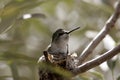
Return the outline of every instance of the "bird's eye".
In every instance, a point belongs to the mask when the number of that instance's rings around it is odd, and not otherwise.
[[[59,36],[63,35],[65,33],[59,33]]]

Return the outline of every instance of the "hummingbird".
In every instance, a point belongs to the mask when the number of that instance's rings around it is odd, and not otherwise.
[[[45,55],[43,55],[39,58],[38,63],[40,62],[44,62],[51,63],[55,66],[58,66],[64,69],[68,69],[71,70],[73,69],[75,65],[72,63],[71,64],[71,59],[73,62],[73,58],[71,56],[69,59],[68,52],[69,54],[68,46],[69,48],[68,44],[69,38],[69,34],[76,30],[80,28],[81,27],[76,27],[78,28],[75,28],[69,31],[67,31],[63,29],[59,29],[54,32],[52,36],[52,39],[50,44],[43,53]],[[56,76],[54,73],[50,71],[45,69],[39,68],[39,76],[40,76],[39,80],[55,80],[57,76],[58,77],[59,75],[57,74]],[[62,76],[61,79],[59,80],[62,80]],[[53,75],[54,74],[54,77]],[[52,78],[51,76],[52,75]]]
[[[76,30],[80,28],[81,27],[76,27],[78,28],[75,28],[69,31],[67,31],[63,29],[59,29],[54,32],[52,36],[52,40],[50,45],[47,47],[46,52],[47,50],[49,57],[48,55],[49,58],[48,59],[52,62],[60,62],[62,61],[60,60],[65,61],[67,57],[69,52],[68,47],[69,47],[68,44],[69,38],[69,34]]]
[[[63,29],[59,29],[54,32],[52,36],[52,40],[50,45],[46,48],[44,52],[47,52],[47,60],[48,60],[53,63],[59,63],[64,62],[67,58],[69,52],[68,47],[69,47],[68,44],[69,38],[69,34],[76,30],[80,28],[81,27],[76,27],[78,28],[75,28],[69,31],[67,31]],[[46,56],[41,56],[38,61],[38,63],[42,61],[45,61]]]

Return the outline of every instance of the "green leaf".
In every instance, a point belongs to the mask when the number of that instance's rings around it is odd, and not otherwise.
[[[90,73],[96,77],[96,78],[100,80],[104,80],[103,74],[97,71],[91,71]]]
[[[26,10],[31,9],[35,7],[36,7],[42,3],[43,3],[43,1],[35,0],[28,0],[30,1],[26,0],[19,1],[17,0],[13,0],[11,1],[7,4],[5,6],[0,12],[0,20],[1,18],[0,27],[0,33],[3,33],[7,31],[12,28],[12,27],[17,20],[18,17],[21,13],[22,15],[22,11],[23,12]]]
[[[19,77],[18,70],[15,62],[12,62],[10,65],[11,70],[12,74],[14,80],[20,80]]]
[[[41,63],[38,63],[39,68],[44,71],[45,70],[47,70],[51,72],[56,73],[64,77],[69,78],[73,75],[68,71],[61,68],[57,66],[52,65],[40,62]]]
[[[7,78],[9,78],[13,76],[9,76],[5,75],[6,76],[0,76],[0,80]]]
[[[2,53],[0,56],[0,59],[11,60],[19,60],[20,59],[27,60],[30,61],[28,60],[32,61],[36,60],[37,62],[37,60],[31,57],[24,55],[21,53],[9,52],[4,52],[6,53]]]
[[[120,80],[120,75],[119,75],[116,80]]]
[[[107,64],[108,66],[111,70],[115,70],[114,69],[116,65],[117,59],[111,59],[107,61]]]

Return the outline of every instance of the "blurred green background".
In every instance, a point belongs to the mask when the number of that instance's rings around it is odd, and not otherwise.
[[[109,18],[114,11],[115,4],[117,0],[0,0],[0,80],[38,80],[38,70],[37,61],[42,54],[42,51],[50,44],[51,40],[52,33],[56,30],[60,28],[62,28],[66,30],[70,30],[76,27],[80,26],[82,28],[71,34],[69,42],[70,53],[75,52],[79,55],[88,44],[96,35],[103,27],[108,18]],[[83,74],[79,75],[72,79],[77,80],[111,80],[115,79],[120,80],[120,68],[120,55],[117,55],[108,61],[95,68],[90,70]],[[90,56],[88,60],[92,59],[111,49],[117,45],[120,41],[120,19],[119,19],[115,26],[111,31],[100,44],[96,48],[93,53],[94,54]]]

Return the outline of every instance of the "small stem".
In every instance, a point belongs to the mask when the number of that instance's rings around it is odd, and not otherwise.
[[[43,51],[43,53],[45,57],[46,62],[48,62],[49,64],[50,61],[48,57],[49,57],[48,54],[48,52],[47,51]]]
[[[111,70],[112,75],[112,79],[114,80],[114,70]]]

